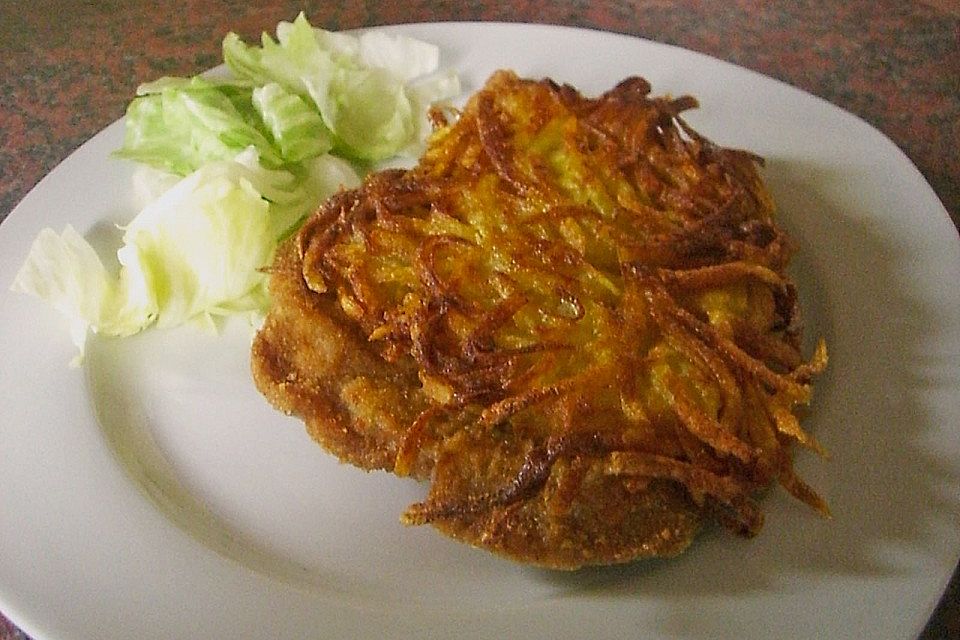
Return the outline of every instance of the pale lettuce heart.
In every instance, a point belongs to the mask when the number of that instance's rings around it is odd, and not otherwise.
[[[204,314],[214,313],[221,305],[247,296],[263,283],[263,275],[257,270],[270,264],[276,239],[270,215],[270,205],[236,166],[225,164],[207,166],[183,180],[146,208],[125,229],[122,247],[117,254],[123,270],[134,270],[140,273],[157,306],[156,325],[162,328],[181,324]]]
[[[89,243],[69,225],[61,235],[50,229],[41,230],[11,288],[44,299],[69,320],[72,338],[82,356],[88,331],[115,336],[131,335],[151,324],[168,327],[190,322],[210,327],[214,316],[243,312],[262,312],[268,303],[262,269],[270,264],[280,238],[288,234],[320,201],[338,189],[355,186],[360,180],[348,163],[325,154],[310,160],[299,177],[286,171],[265,169],[259,164],[256,150],[251,147],[230,161],[210,163],[177,182],[149,204],[124,228],[123,245],[117,252],[120,273],[110,273]],[[156,186],[170,178],[152,177]]]
[[[67,319],[72,340],[78,349],[78,355],[71,364],[78,364],[84,353],[86,340],[90,329],[120,336],[136,333],[152,322],[157,308],[146,294],[141,275],[134,270],[115,277],[109,273],[92,247],[71,225],[67,225],[61,235],[48,228],[42,230],[32,244],[27,258],[14,279],[12,290],[33,295],[47,302]]]
[[[369,67],[382,68],[401,81],[406,82],[435,72],[439,67],[440,52],[438,46],[401,35],[391,35],[379,30],[365,32],[360,36],[357,54],[362,64]]]

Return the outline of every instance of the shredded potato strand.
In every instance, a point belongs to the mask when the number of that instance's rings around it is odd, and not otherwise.
[[[651,99],[647,82],[632,78],[597,99],[586,99],[567,86],[523,81],[503,71],[471,100],[454,124],[434,112],[439,127],[421,164],[413,171],[380,173],[358,191],[341,193],[304,227],[298,238],[304,280],[316,293],[339,292],[342,308],[387,360],[413,359],[434,405],[419,414],[399,446],[394,471],[411,474],[421,455],[439,460],[460,442],[450,431],[503,434],[506,440],[526,443],[506,481],[473,487],[467,496],[434,496],[407,509],[403,521],[414,524],[492,512],[531,500],[542,491],[557,460],[578,461],[562,484],[567,495],[586,474],[585,460],[594,460],[612,477],[674,483],[685,488],[692,502],[745,536],[757,533],[763,520],[753,496],[773,480],[819,512],[828,513],[826,503],[793,473],[788,445],[794,441],[823,454],[823,447],[801,428],[793,409],[811,398],[810,380],[827,365],[822,341],[810,363],[800,358],[795,293],[784,271],[792,248],[772,219],[773,205],[756,172],[757,156],[719,147],[691,129],[678,115],[697,104],[693,98]]]

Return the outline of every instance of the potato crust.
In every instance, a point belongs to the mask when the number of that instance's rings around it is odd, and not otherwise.
[[[526,563],[566,569],[683,552],[704,522],[716,521],[743,535],[754,536],[763,525],[757,494],[775,482],[825,515],[826,503],[792,472],[792,444],[823,450],[800,426],[795,410],[810,401],[812,377],[827,364],[823,343],[808,362],[801,355],[796,293],[785,271],[791,251],[751,153],[718,147],[689,127],[680,115],[695,99],[651,97],[647,81],[630,77],[594,100],[549,80],[533,81],[499,70],[455,118],[434,111],[438,128],[417,168],[373,173],[359,189],[341,192],[326,202],[280,250],[270,271],[273,308],[253,344],[252,367],[257,386],[278,409],[302,417],[311,435],[329,451],[353,465],[431,480],[429,495],[401,515],[407,524],[431,524],[447,535]]]

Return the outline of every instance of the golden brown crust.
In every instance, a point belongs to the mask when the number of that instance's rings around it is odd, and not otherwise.
[[[431,524],[450,536],[518,560],[561,569],[682,552],[705,521],[716,520],[747,536],[757,533],[763,518],[753,495],[775,481],[823,513],[825,503],[792,473],[790,445],[820,448],[795,419],[794,408],[810,399],[810,378],[825,365],[825,350],[807,364],[800,356],[795,292],[784,271],[791,248],[772,220],[773,206],[749,154],[717,147],[684,124],[679,113],[697,104],[692,98],[651,98],[645,80],[630,78],[596,100],[584,98],[571,88],[498,71],[468,103],[458,121],[438,130],[418,168],[372,175],[360,189],[342,192],[327,202],[279,252],[271,271],[272,309],[252,348],[255,383],[277,408],[303,418],[312,437],[337,456],[354,464],[432,480],[429,495],[402,515],[407,524]]]

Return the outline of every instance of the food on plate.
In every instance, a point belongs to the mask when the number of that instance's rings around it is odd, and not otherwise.
[[[775,483],[826,516],[828,506],[792,469],[794,444],[822,452],[820,444],[800,427],[797,411],[811,399],[811,379],[827,365],[823,342],[804,360],[795,288],[785,272],[792,246],[774,220],[774,206],[750,153],[718,147],[687,125],[680,113],[697,105],[693,97],[652,97],[647,81],[633,76],[593,100],[567,85],[523,79],[501,70],[458,113],[433,111],[437,129],[417,167],[370,174],[360,187],[333,195],[280,250],[269,271],[273,305],[252,346],[252,372],[259,388],[278,409],[302,418],[313,438],[345,462],[431,481],[429,494],[401,515],[407,524],[430,524],[454,538],[523,562],[563,569],[681,553],[706,523],[717,522],[746,537],[758,533],[764,520],[757,496]]]
[[[314,29],[302,13],[293,21],[278,24],[276,40],[264,32],[260,46],[244,44],[235,33],[226,35],[222,48],[229,75],[205,75],[188,78],[166,77],[141,85],[126,112],[124,144],[114,155],[140,163],[136,184],[146,206],[127,224],[117,253],[118,271],[108,270],[89,242],[69,225],[60,234],[48,228],[39,233],[12,287],[45,300],[67,317],[81,359],[88,332],[124,337],[154,324],[160,328],[191,323],[215,329],[215,318],[240,313],[262,314],[268,303],[262,266],[271,261],[279,241],[294,232],[320,201],[344,186],[355,186],[369,162],[419,155],[430,126],[427,114],[431,104],[460,94],[458,75],[439,66],[439,49],[433,44],[373,29],[356,36]]]

